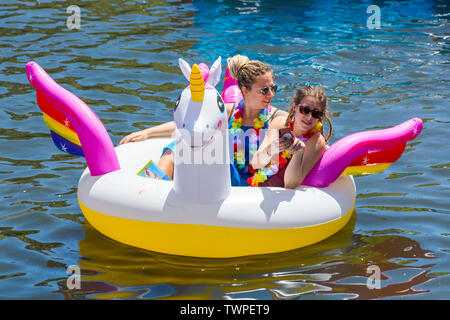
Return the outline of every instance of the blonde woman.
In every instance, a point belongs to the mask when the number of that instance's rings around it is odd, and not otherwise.
[[[236,79],[244,99],[237,104],[228,106],[230,110],[229,124],[229,133],[231,138],[230,145],[232,152],[231,178],[233,186],[249,186],[249,178],[253,175],[253,171],[250,165],[251,160],[263,141],[265,136],[268,131],[275,131],[283,126],[287,116],[287,113],[272,106],[271,102],[277,90],[277,86],[274,82],[275,77],[270,66],[259,61],[250,61],[245,57],[238,55],[228,59],[228,66],[231,76]],[[273,150],[277,146],[272,146]]]

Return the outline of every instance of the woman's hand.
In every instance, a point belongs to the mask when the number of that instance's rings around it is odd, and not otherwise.
[[[130,142],[144,141],[150,138],[161,137],[171,137],[176,128],[175,121],[169,121],[171,122],[164,123],[157,126],[134,132],[128,135],[122,139],[119,143],[119,145],[124,144]]]
[[[305,143],[301,140],[297,138],[294,138],[294,140],[291,145],[288,149],[289,149],[290,153],[294,154],[299,151],[304,149],[305,147]]]
[[[122,139],[119,143],[119,145],[124,144],[129,142],[133,142],[142,141],[148,139],[148,137],[145,129],[140,131],[134,132],[128,135]]]
[[[269,147],[270,149],[270,155],[273,156],[278,154],[286,150],[288,150],[293,154],[304,148],[305,148],[305,143],[297,138],[294,138],[293,140],[281,137],[277,138],[279,139],[275,139]]]
[[[277,138],[279,139],[274,139],[267,148],[267,154],[271,156],[271,157],[277,155],[287,149],[292,145],[292,142],[288,139],[281,137]]]

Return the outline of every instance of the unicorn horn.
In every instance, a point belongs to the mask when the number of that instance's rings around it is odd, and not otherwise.
[[[201,74],[199,66],[195,63],[192,67],[191,71],[190,80],[190,88],[192,100],[195,102],[202,102],[204,98],[205,85],[202,74]]]

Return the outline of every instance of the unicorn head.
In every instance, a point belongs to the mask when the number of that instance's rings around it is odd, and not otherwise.
[[[182,72],[190,84],[181,94],[176,103],[174,111],[175,132],[176,140],[174,166],[174,189],[181,198],[198,202],[208,202],[222,200],[228,195],[230,188],[227,115],[223,99],[215,87],[220,80],[221,72],[221,58],[219,57],[213,64],[210,69],[204,64],[193,64],[192,69],[186,61],[179,59],[179,64]]]
[[[182,93],[176,103],[174,114],[174,120],[184,142],[189,146],[193,148],[203,147],[209,143],[213,137],[215,132],[224,125],[225,105],[219,93],[215,88],[220,79],[221,71],[221,58],[219,57],[214,63],[210,69],[204,64],[194,64],[191,68],[187,62],[180,58],[179,63],[181,69],[184,75],[190,84]]]

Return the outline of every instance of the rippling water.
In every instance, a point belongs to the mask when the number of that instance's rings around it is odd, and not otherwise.
[[[137,299],[178,298],[201,299],[370,299],[375,298],[448,299],[450,290],[449,261],[450,192],[449,103],[449,8],[445,1],[417,1],[407,2],[375,1],[282,1],[280,5],[267,1],[105,1],[26,1],[13,0],[0,3],[0,193],[0,299],[85,299],[130,298]],[[87,223],[79,208],[76,195],[78,179],[85,165],[84,160],[60,153],[52,144],[36,103],[34,90],[26,78],[24,68],[28,61],[35,60],[59,83],[83,99],[103,121],[115,144],[127,133],[171,120],[174,101],[186,84],[177,64],[178,56],[192,63],[212,63],[220,54],[224,59],[237,53],[270,63],[273,67],[280,89],[273,104],[285,109],[296,88],[306,83],[323,85],[331,101],[334,141],[353,132],[392,126],[413,117],[422,117],[425,126],[420,136],[408,144],[404,155],[383,173],[356,178],[357,196],[354,216],[348,225],[336,235],[318,244],[285,253],[230,259],[202,259],[164,255],[128,247],[102,236]],[[81,289],[68,289],[66,268],[72,264],[81,268]],[[367,29],[368,8],[373,3],[381,8],[381,29]],[[65,10],[73,3],[81,8],[80,29],[68,30],[67,19],[73,14]],[[381,272],[381,289],[368,289],[368,266],[377,265]]]

